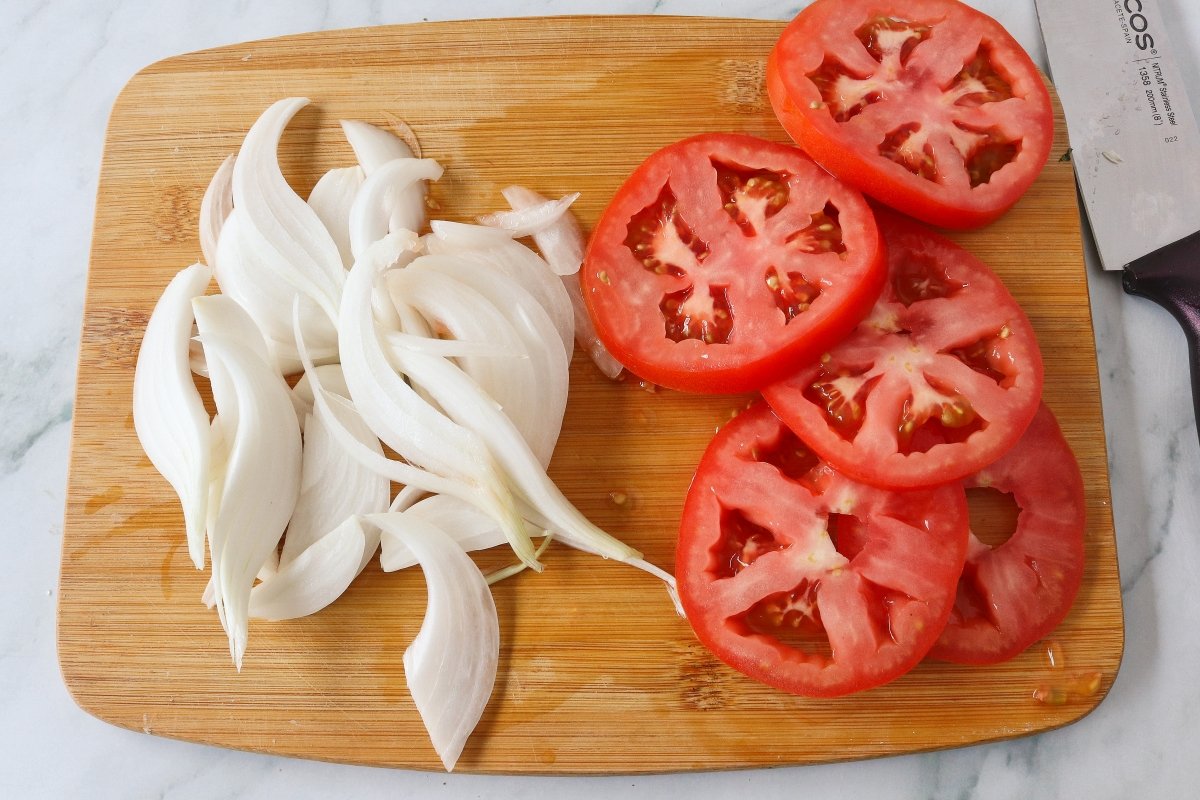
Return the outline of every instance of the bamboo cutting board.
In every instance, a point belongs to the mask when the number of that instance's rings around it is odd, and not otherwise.
[[[401,656],[419,628],[426,598],[419,570],[385,575],[373,564],[337,603],[313,617],[285,623],[253,623],[244,670],[234,671],[218,620],[199,603],[207,575],[191,568],[174,495],[141,452],[132,427],[131,388],[137,348],[153,303],[174,272],[200,258],[196,221],[204,185],[262,110],[281,96],[304,95],[315,102],[291,124],[280,149],[286,175],[304,195],[324,170],[353,163],[336,121],[406,119],[447,172],[431,193],[446,218],[464,220],[501,206],[500,188],[518,182],[553,196],[580,190],[577,212],[589,226],[627,173],[655,148],[698,132],[728,129],[784,141],[763,94],[764,61],[783,23],[708,19],[605,17],[454,22],[318,33],[191,54],[157,63],[133,77],[113,109],[101,173],[81,348],[59,602],[58,651],[66,684],[82,709],[120,726],[171,737],[259,751],[366,764],[440,769],[404,683]],[[955,237],[997,270],[1030,314],[1046,356],[1046,395],[1081,463],[1088,491],[1087,572],[1074,610],[1057,632],[1010,663],[984,669],[928,663],[886,687],[838,700],[804,700],[757,685],[720,664],[699,645],[657,582],[641,572],[555,546],[547,553],[544,575],[522,574],[494,587],[503,640],[496,691],[457,768],[463,771],[525,773],[627,773],[811,763],[901,753],[1001,739],[1062,726],[1083,716],[1103,699],[1119,668],[1123,630],[1097,377],[1072,173],[1060,118],[1057,145],[1040,180],[1010,214],[984,230]],[[572,397],[551,474],[585,514],[668,569],[673,565],[676,522],[693,466],[713,432],[747,397],[699,397],[606,380],[578,355],[572,367]],[[985,526],[999,512],[979,506],[975,521]],[[492,567],[512,560],[496,552],[480,559]],[[1033,699],[1040,688],[1055,702]]]

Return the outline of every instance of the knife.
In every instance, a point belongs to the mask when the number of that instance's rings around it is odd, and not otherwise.
[[[1125,292],[1148,298],[1171,312],[1183,328],[1188,340],[1194,411],[1200,421],[1200,133],[1168,37],[1167,25],[1155,0],[1035,0],[1052,78],[1063,104],[1076,179],[1104,270],[1122,270]]]

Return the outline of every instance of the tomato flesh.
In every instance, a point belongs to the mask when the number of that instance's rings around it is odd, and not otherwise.
[[[987,487],[1011,494],[1020,509],[1012,535],[1002,543],[991,547],[972,535],[953,611],[946,627],[929,654],[934,658],[961,663],[993,664],[1016,656],[1055,628],[1068,613],[1081,583],[1084,564],[1085,507],[1083,482],[1078,465],[1051,411],[1043,405],[1018,443],[998,461],[966,480],[966,487]]]
[[[835,468],[859,480],[884,487],[921,487],[959,480],[1000,457],[1017,440],[1039,407],[1044,369],[1034,333],[1025,314],[994,273],[965,250],[917,224],[886,212],[878,216],[887,246],[889,279],[874,309],[855,330],[812,364],[762,392],[777,414]]]
[[[989,17],[954,0],[818,0],[803,10],[783,32],[769,60],[767,86],[773,107],[783,126],[802,148],[835,175],[881,201],[926,222],[952,228],[974,227],[992,221],[1011,206],[1037,177],[1046,161],[1053,138],[1053,121],[1049,95],[1035,65],[1002,26]]]
[[[838,474],[816,456],[765,405],[759,402],[721,428],[702,458],[684,505],[675,569],[681,600],[698,638],[722,661],[752,678],[788,692],[813,697],[837,696],[877,686],[907,672],[932,646],[950,613],[967,543],[967,508],[962,486],[949,485],[926,491],[896,492],[865,486]]]
[[[870,307],[881,286],[884,272],[880,240],[871,210],[857,191],[845,187],[794,147],[734,134],[707,134],[676,143],[650,156],[622,185],[594,230],[580,275],[585,301],[603,343],[632,373],[668,388],[707,392],[738,392],[756,389],[812,358],[854,327]]]

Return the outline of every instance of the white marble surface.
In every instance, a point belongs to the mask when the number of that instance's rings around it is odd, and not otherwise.
[[[60,681],[54,646],[55,599],[77,343],[97,175],[107,116],[118,90],[136,70],[155,60],[195,49],[309,30],[436,19],[564,13],[705,14],[785,19],[795,15],[797,3],[774,0],[675,1],[427,0],[357,2],[212,0],[204,3],[103,0],[6,0],[0,6],[0,129],[4,130],[0,209],[4,293],[0,297],[0,505],[5,517],[0,624],[0,797],[179,798],[246,797],[639,797],[751,794],[758,797],[874,796],[911,798],[1122,797],[1195,797],[1200,776],[1194,721],[1200,714],[1200,599],[1195,594],[1200,573],[1200,455],[1187,380],[1183,337],[1169,316],[1147,302],[1123,295],[1114,276],[1099,276],[1093,285],[1127,630],[1124,663],[1110,695],[1094,713],[1068,728],[1008,743],[850,764],[712,774],[590,779],[477,777],[361,768],[267,757],[187,744],[117,729],[86,715],[73,704]],[[1191,0],[1161,0],[1178,43],[1190,43],[1184,71],[1200,108],[1200,8]],[[1043,60],[1031,0],[976,0]]]

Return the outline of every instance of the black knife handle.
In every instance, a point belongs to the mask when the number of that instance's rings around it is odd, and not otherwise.
[[[1130,263],[1122,274],[1125,292],[1152,300],[1169,311],[1184,329],[1188,344],[1194,412],[1200,427],[1200,230],[1190,235]]]

